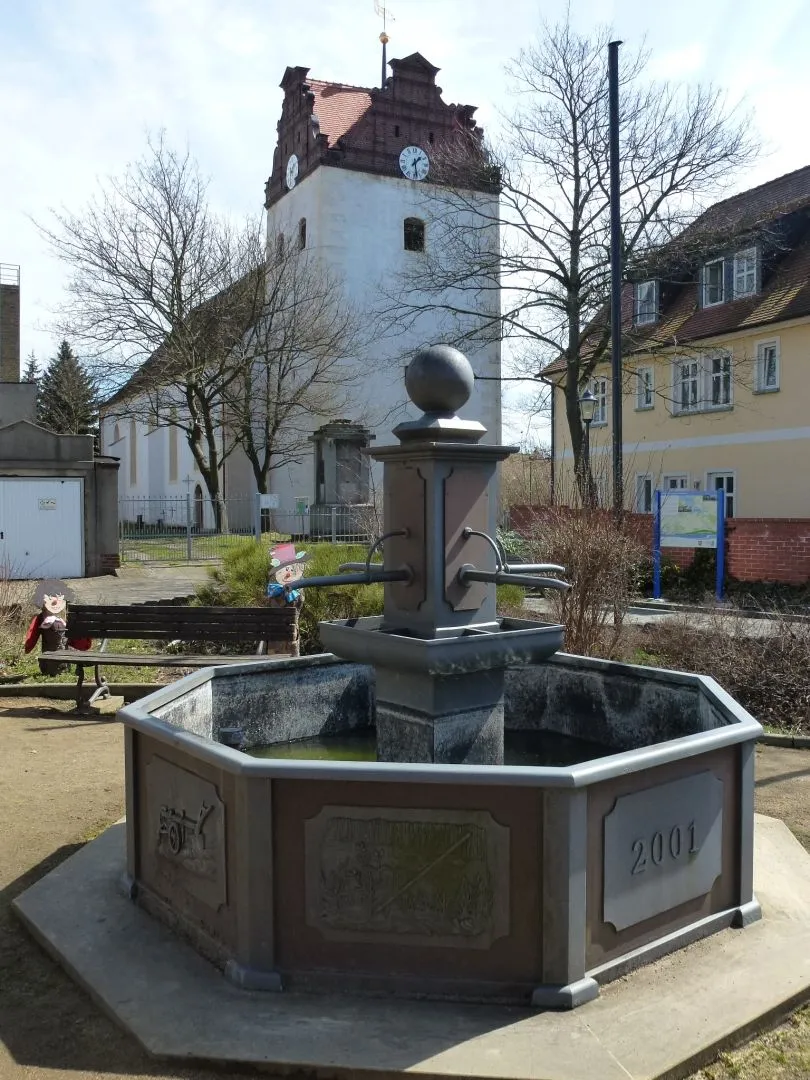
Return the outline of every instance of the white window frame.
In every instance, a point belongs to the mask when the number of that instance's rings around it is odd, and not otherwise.
[[[634,286],[634,323],[639,326],[653,324],[658,321],[658,283],[657,278],[642,282],[637,282]],[[645,290],[652,286],[652,297],[647,297],[642,301],[641,290]]]
[[[589,388],[597,403],[594,412],[594,416],[590,426],[594,427],[599,427],[606,426],[608,422],[608,381],[607,377],[595,377],[590,380]]]
[[[672,395],[672,409],[673,415],[691,415],[701,411],[703,404],[702,396],[703,390],[702,367],[700,357],[683,357],[673,360]],[[682,388],[685,381],[694,382],[695,398],[693,403],[683,404],[683,397]],[[682,377],[681,367],[694,365],[694,370],[691,369],[687,380]]]
[[[637,513],[652,513],[654,509],[655,495],[655,478],[653,474],[647,473],[642,474],[636,474],[635,497],[635,505]],[[644,487],[647,483],[649,486],[649,507],[642,505],[648,501],[645,496]]]
[[[735,253],[733,275],[733,293],[734,299],[756,294],[757,290],[757,247],[751,247]],[[750,277],[750,288],[747,282]]]
[[[690,473],[674,473],[672,474],[664,474],[662,477],[661,488],[662,492],[681,490],[690,490]],[[678,481],[685,481],[672,487],[668,482],[673,480]]]
[[[755,393],[771,393],[779,391],[781,386],[780,365],[780,341],[778,337],[756,342],[755,379]],[[774,361],[775,375],[775,381],[773,385],[766,385],[766,376],[767,372],[765,350],[773,347],[775,351]]]
[[[701,275],[702,297],[702,307],[708,307],[717,306],[725,302],[725,259],[721,258],[711,260],[705,263],[702,268]],[[707,281],[707,274],[709,267],[719,265],[721,270],[720,285],[720,299],[709,300],[709,287]]]
[[[707,355],[704,359],[706,388],[704,411],[720,410],[733,407],[733,381],[732,356],[729,350],[720,350]],[[715,400],[716,387],[720,388],[719,398],[725,396],[724,390],[727,391],[727,400]],[[715,371],[714,364],[719,361],[723,365],[727,364],[727,371],[721,367],[719,371]]]
[[[721,349],[699,356],[687,356],[674,359],[672,363],[672,416],[686,416],[706,412],[732,410],[734,403],[733,355],[730,349]],[[694,400],[684,406],[683,399],[683,385],[685,381],[693,384]],[[722,389],[726,379],[727,400],[715,400],[715,387],[717,383]],[[715,361],[726,362],[727,370],[714,371]],[[687,380],[682,377],[681,368],[688,365],[691,370]],[[720,397],[726,396],[721,392]]]
[[[731,478],[733,482],[733,490],[730,494],[726,491],[725,506],[725,514],[726,518],[737,516],[737,500],[738,492],[737,475],[736,470],[731,469],[706,470],[706,484],[705,489],[707,493],[713,492],[717,490],[714,480],[719,476],[726,478]],[[729,498],[731,501],[731,513],[729,513]]]
[[[636,405],[635,407],[637,411],[648,410],[654,408],[654,393],[655,389],[654,378],[654,367],[645,365],[636,368]]]

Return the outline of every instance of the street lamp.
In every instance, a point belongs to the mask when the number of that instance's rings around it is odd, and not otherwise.
[[[592,482],[590,472],[590,425],[593,420],[597,402],[593,394],[586,388],[579,398],[580,413],[585,427],[584,442],[582,458],[582,463],[585,491],[585,504],[589,509],[592,505]]]

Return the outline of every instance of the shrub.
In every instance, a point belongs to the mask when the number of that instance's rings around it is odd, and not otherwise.
[[[637,592],[644,551],[636,538],[617,527],[612,517],[603,511],[571,511],[566,508],[549,508],[540,514],[523,530],[532,561],[557,563],[565,567],[565,578],[573,587],[566,592],[550,591],[547,597],[554,617],[565,625],[565,649],[570,652],[586,655],[599,651],[601,655],[613,656],[621,636],[622,624],[631,601]]]
[[[251,541],[225,550],[221,567],[209,568],[209,582],[197,589],[197,602],[204,606],[222,606],[249,607],[261,605],[265,599],[270,569],[270,546]]]

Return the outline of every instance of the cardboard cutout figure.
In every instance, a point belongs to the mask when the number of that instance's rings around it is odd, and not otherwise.
[[[41,609],[30,624],[25,638],[24,651],[29,654],[41,641],[41,651],[52,651],[70,647],[85,651],[91,647],[90,639],[68,639],[66,619],[67,613],[67,604],[75,599],[73,592],[63,581],[56,579],[47,579],[39,584],[32,598],[33,605]],[[56,675],[68,669],[69,665],[52,661],[40,660],[39,665],[42,673],[48,675]]]
[[[305,551],[296,553],[294,543],[277,544],[271,551],[271,573],[273,578],[267,586],[267,595],[271,604],[277,606],[292,604],[300,609],[303,604],[303,596],[301,590],[294,589],[294,583],[302,578],[304,573],[303,564],[309,559]]]

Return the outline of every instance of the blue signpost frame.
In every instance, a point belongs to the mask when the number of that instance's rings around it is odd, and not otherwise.
[[[725,570],[725,491],[719,487],[714,493],[717,502],[716,565],[715,593],[718,600],[723,599]],[[661,508],[663,491],[656,489],[654,497],[653,546],[653,599],[661,599]],[[682,492],[679,494],[706,494],[701,492]]]

